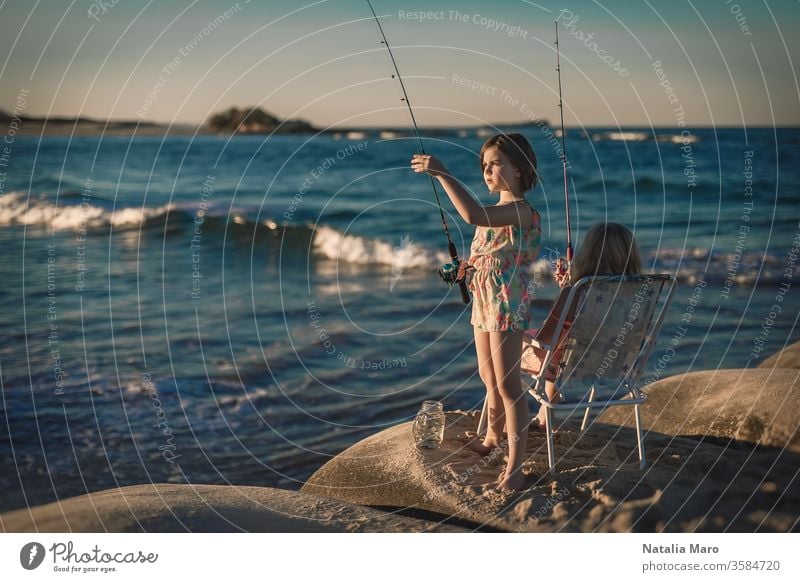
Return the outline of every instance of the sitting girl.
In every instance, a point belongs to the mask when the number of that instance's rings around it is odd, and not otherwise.
[[[641,268],[641,260],[639,250],[631,231],[623,225],[616,223],[599,223],[589,229],[568,273],[563,277],[556,276],[562,289],[541,327],[537,330],[529,330],[528,335],[543,343],[553,345],[555,329],[561,315],[572,285],[583,277],[599,275],[639,275]],[[556,348],[545,376],[545,392],[549,402],[556,403],[562,399],[554,384],[564,349],[563,343],[555,342]],[[547,351],[534,346],[528,341],[522,340],[524,344],[521,365],[521,371],[528,373],[538,374]],[[545,407],[541,406],[530,427],[534,429],[545,429]],[[560,337],[564,338],[574,316],[574,303],[566,318]]]

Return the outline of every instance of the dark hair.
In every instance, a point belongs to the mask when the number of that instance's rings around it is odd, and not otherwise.
[[[524,193],[535,187],[538,182],[538,174],[537,157],[531,145],[521,133],[502,133],[491,137],[484,143],[480,151],[479,161],[483,172],[483,160],[485,151],[490,147],[494,146],[510,159],[512,166],[521,173],[520,181]]]
[[[579,251],[572,262],[570,279],[573,284],[583,277],[594,275],[636,275],[640,274],[642,263],[638,246],[631,231],[623,225],[617,223],[609,222],[595,224],[587,231]]]

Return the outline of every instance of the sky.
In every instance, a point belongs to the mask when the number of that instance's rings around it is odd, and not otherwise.
[[[642,0],[532,2],[525,0],[478,2],[466,0],[372,1],[402,74],[419,126],[467,126],[558,119],[553,20],[559,21],[565,124],[569,126],[711,126],[800,125],[800,93],[796,65],[800,60],[800,4],[795,0]],[[242,0],[146,1],[140,0],[0,1],[0,109],[34,116],[53,115],[195,124],[230,106],[257,106],[281,118],[302,118],[319,127],[407,126],[409,118],[393,68],[366,0]]]

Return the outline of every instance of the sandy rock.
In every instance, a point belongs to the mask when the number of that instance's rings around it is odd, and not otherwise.
[[[472,498],[481,493],[479,484],[472,488],[469,483],[482,483],[494,480],[502,470],[502,451],[488,457],[480,457],[463,447],[463,443],[457,440],[457,435],[475,427],[473,415],[458,411],[446,414],[445,440],[439,449],[419,450],[414,446],[410,423],[405,423],[385,430],[365,439],[338,455],[318,470],[301,489],[301,492],[325,496],[344,501],[385,508],[423,510],[456,517],[471,522],[476,526],[505,529],[503,522],[493,523],[493,516],[480,510],[474,512],[470,506]]]
[[[774,368],[770,369],[731,369],[690,373],[664,379],[648,386],[645,390],[648,396],[647,403],[642,409],[643,429],[660,433],[694,437],[716,437],[722,439],[732,439],[740,444],[749,443],[789,449],[797,454],[800,450],[800,370]],[[627,407],[615,407],[605,412],[600,418],[601,422],[631,427],[635,426],[632,410]]]
[[[89,494],[32,508],[0,513],[0,526],[4,532],[242,532],[401,532],[464,531],[457,527],[408,517],[310,495],[273,488],[203,485],[150,484],[132,486]]]
[[[456,411],[448,413],[444,441],[439,449],[419,451],[413,445],[410,423],[393,427],[362,441],[328,462],[310,478],[301,491],[383,508],[415,508],[461,520],[461,524],[477,529],[516,532],[549,531],[784,531],[795,526],[800,510],[800,489],[794,476],[800,455],[785,449],[731,447],[717,441],[707,442],[651,431],[646,439],[648,465],[644,471],[638,469],[635,433],[631,428],[596,422],[583,434],[575,424],[562,425],[556,438],[557,472],[549,474],[544,434],[533,430],[529,435],[524,469],[527,491],[513,496],[502,494],[493,489],[507,461],[505,451],[491,461],[470,451],[457,436],[476,429],[477,414]]]
[[[758,368],[783,368],[800,369],[800,341],[786,347],[768,358],[756,367]]]

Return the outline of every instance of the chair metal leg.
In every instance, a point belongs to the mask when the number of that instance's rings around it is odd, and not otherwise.
[[[582,422],[580,429],[582,433],[587,426],[590,412],[591,408],[587,407],[585,410]],[[592,386],[589,397],[588,402],[593,402],[596,395],[596,391],[594,386]]]
[[[555,460],[553,434],[553,421],[552,410],[550,407],[546,407],[545,411],[547,440],[549,469],[551,473],[555,473]]]
[[[644,444],[642,432],[640,415],[639,404],[634,405],[635,411],[635,416],[637,432],[638,448],[639,455],[640,459],[640,470],[645,468],[645,457]]]
[[[482,434],[488,423],[487,415],[488,405],[488,398],[485,397],[482,410],[477,430],[478,435]]]

